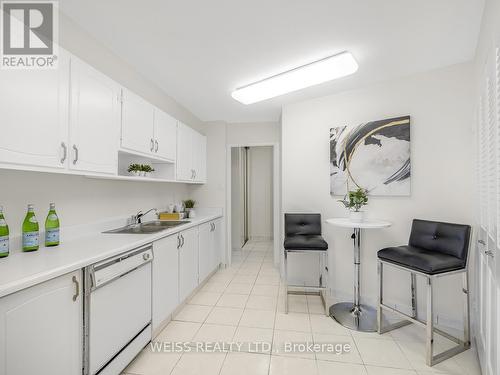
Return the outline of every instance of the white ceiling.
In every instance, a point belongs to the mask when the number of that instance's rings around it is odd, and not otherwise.
[[[152,81],[203,121],[222,120],[233,122],[273,121],[278,120],[282,104],[362,86],[377,81],[428,70],[473,59],[479,30],[484,0],[356,0],[163,0],[64,0],[59,2],[61,10],[94,37]],[[248,106],[236,102],[230,95],[233,89],[283,71],[348,49],[357,59],[360,67],[357,73],[349,77]]]

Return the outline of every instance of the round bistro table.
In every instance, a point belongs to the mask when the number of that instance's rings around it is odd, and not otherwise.
[[[329,224],[338,227],[353,229],[353,233],[351,237],[353,239],[354,265],[354,302],[341,302],[330,306],[329,310],[330,316],[346,328],[364,332],[373,332],[377,331],[376,311],[374,307],[366,305],[360,303],[360,270],[361,264],[360,260],[361,242],[361,229],[376,229],[385,228],[391,226],[391,222],[380,220],[365,220],[361,222],[354,222],[347,218],[332,218],[325,221]]]

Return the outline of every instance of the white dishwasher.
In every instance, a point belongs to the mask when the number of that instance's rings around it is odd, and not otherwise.
[[[86,295],[84,308],[84,375],[118,375],[143,348],[151,339],[152,331],[151,327],[152,265],[153,256],[152,245],[148,245],[90,266],[85,269],[85,289]]]

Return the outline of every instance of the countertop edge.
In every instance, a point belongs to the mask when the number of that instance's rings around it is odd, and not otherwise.
[[[198,220],[196,218],[187,224],[156,233],[152,234],[141,234],[145,239],[132,242],[124,246],[119,246],[108,251],[103,252],[97,256],[83,259],[74,263],[54,268],[54,269],[25,277],[6,284],[0,285],[0,298],[5,297],[9,295],[50,280],[84,268],[90,265],[120,254],[124,253],[135,248],[148,244],[200,225],[210,221],[222,218],[222,214],[206,215]],[[128,236],[128,234],[105,234],[112,236]]]

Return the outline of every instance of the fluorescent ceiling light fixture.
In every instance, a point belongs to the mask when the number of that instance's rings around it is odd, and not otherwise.
[[[231,94],[234,99],[244,104],[251,104],[288,93],[342,77],[355,73],[358,69],[358,64],[350,52],[343,52],[342,53],[319,60],[293,69],[237,89]]]

